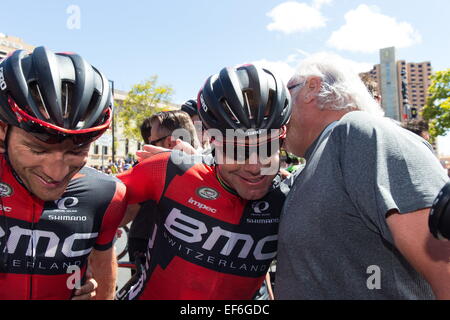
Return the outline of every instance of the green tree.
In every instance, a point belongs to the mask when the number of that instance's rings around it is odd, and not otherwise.
[[[429,122],[429,132],[431,137],[435,138],[439,136],[445,135],[450,127],[450,69],[436,72],[431,78],[432,82],[428,90],[429,96],[427,99],[427,103],[422,111],[422,115],[425,120]]]
[[[169,106],[174,90],[169,86],[157,85],[158,76],[154,75],[148,81],[134,85],[121,105],[117,106],[118,112],[118,120],[124,128],[124,135],[128,138],[138,140],[142,140],[139,128],[143,121],[155,113],[166,110]]]

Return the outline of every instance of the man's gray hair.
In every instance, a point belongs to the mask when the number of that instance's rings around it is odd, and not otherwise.
[[[368,91],[357,72],[355,72],[348,60],[346,60],[334,54],[320,53],[308,57],[304,59],[289,82],[292,85],[300,83],[303,84],[297,90],[304,86],[308,78],[313,76],[321,78],[322,82],[321,89],[318,95],[318,101],[320,109],[339,110],[359,110],[383,116],[384,112]]]

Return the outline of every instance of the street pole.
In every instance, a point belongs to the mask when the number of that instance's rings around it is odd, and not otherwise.
[[[115,120],[114,111],[114,81],[110,80],[108,81],[111,83],[112,95],[113,110],[112,127],[112,163],[115,163],[115,142],[114,144],[115,138],[114,140],[115,134]]]

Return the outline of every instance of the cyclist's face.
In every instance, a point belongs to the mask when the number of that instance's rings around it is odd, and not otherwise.
[[[218,169],[220,177],[224,180],[226,184],[236,190],[240,197],[247,200],[257,200],[263,198],[267,193],[271,184],[279,169],[279,151],[268,158],[266,158],[262,162],[258,157],[257,153],[252,153],[245,163],[246,164],[231,163],[234,161],[223,161],[226,163],[218,164]]]
[[[65,191],[68,184],[72,177],[86,164],[90,144],[78,147],[73,144],[72,140],[68,139],[58,144],[47,144],[42,142],[20,128],[14,127],[9,127],[9,137],[7,142],[8,152],[8,156],[12,166],[28,190],[43,201],[51,201],[59,199]],[[4,140],[5,134],[5,130],[0,130],[0,140]]]

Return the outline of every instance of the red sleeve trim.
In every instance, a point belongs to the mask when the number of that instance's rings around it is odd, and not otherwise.
[[[98,237],[96,243],[94,247],[97,250],[103,251],[107,250],[111,247],[119,225],[122,220],[124,216],[127,205],[125,200],[126,192],[126,188],[124,184],[120,182],[116,182],[116,190],[114,195],[103,217],[102,223]]]

